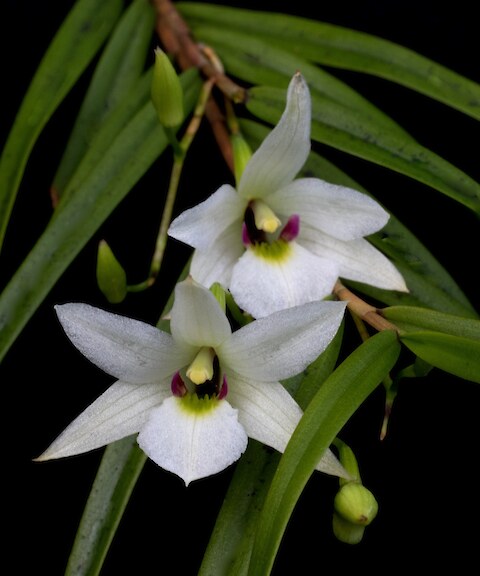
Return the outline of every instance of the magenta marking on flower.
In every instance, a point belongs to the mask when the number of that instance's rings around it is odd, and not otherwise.
[[[172,378],[171,387],[172,394],[177,397],[183,397],[187,393],[187,389],[183,380],[181,377],[179,372],[176,372]]]
[[[220,400],[226,397],[228,392],[227,378],[224,374],[222,385],[219,391],[218,395],[218,399]]]
[[[300,230],[300,216],[294,213],[288,220],[280,234],[280,238],[288,242],[295,240],[299,234]]]
[[[248,230],[248,228],[245,222],[243,222],[242,225],[242,242],[245,247],[248,247],[252,245],[252,244]]]

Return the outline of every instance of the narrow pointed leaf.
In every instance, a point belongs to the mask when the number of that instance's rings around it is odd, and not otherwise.
[[[13,342],[55,283],[102,223],[166,148],[168,141],[158,122],[152,104],[148,102],[133,117],[103,153],[102,159],[63,205],[53,216],[42,235],[0,296],[0,360],[4,356]],[[196,72],[193,70],[183,76],[187,111],[191,110],[198,95],[200,87],[200,80]]]
[[[392,219],[382,231],[369,238],[372,243],[394,261],[396,266],[405,279],[410,291],[404,294],[387,291],[364,285],[360,286],[360,291],[373,298],[390,305],[398,305],[425,306],[450,313],[476,318],[478,314],[456,282],[448,272],[407,228],[397,220]],[[355,287],[355,282],[350,284]]]
[[[312,96],[313,116],[312,135],[313,139],[387,167],[420,181],[455,199],[475,211],[480,212],[480,185],[464,173],[415,141],[405,130],[346,85],[300,57],[245,34],[208,27],[200,27],[197,31],[199,38],[215,48],[229,73],[248,83],[266,85],[279,89],[257,87],[252,89],[247,104],[249,111],[272,124],[277,122],[283,110],[285,102],[284,90],[293,74],[299,69],[308,82]]]
[[[293,435],[281,459],[268,493],[258,522],[255,542],[252,552],[248,576],[267,576],[271,571],[283,534],[297,501],[314,469],[316,463],[351,416],[394,366],[400,351],[400,345],[394,332],[386,331],[377,334],[358,347],[330,376],[323,384],[308,406]]]
[[[410,304],[414,306],[424,306],[463,316],[477,317],[475,310],[451,276],[416,237],[392,214],[390,219],[382,231],[369,237],[372,244],[391,258],[404,277],[409,288],[410,293],[400,293],[378,289],[373,287],[352,283],[359,291],[389,305],[400,304]],[[333,183],[351,187],[369,194],[364,188],[335,166],[313,151],[299,175],[313,176]],[[266,127],[250,120],[240,120],[242,131],[254,150],[269,131]]]
[[[416,332],[410,332],[401,336],[401,341],[416,355],[433,366],[459,377],[473,382],[480,383],[480,340],[474,340],[459,336],[438,332],[425,330]]]
[[[261,444],[255,441],[250,441],[247,449],[236,466],[235,472],[228,489],[211,534],[208,546],[204,554],[198,576],[226,575],[231,576],[246,576],[248,572],[248,566],[255,536],[255,532],[260,512],[278,463],[280,455],[276,452],[270,452]]]
[[[195,33],[197,27],[206,25],[230,32],[239,31],[252,37],[261,38],[276,46],[283,47],[287,46],[290,52],[318,64],[352,70],[377,76],[402,85],[439,101],[475,118],[480,120],[480,85],[447,68],[400,45],[372,35],[347,28],[291,15],[187,2],[181,2],[176,5]]]
[[[391,132],[395,132],[400,135],[409,135],[401,127],[388,116],[344,82],[304,59],[294,54],[287,48],[281,48],[273,46],[268,42],[244,33],[235,31],[202,26],[195,29],[198,38],[214,47],[221,58],[223,64],[230,74],[252,84],[264,85],[286,89],[291,78],[299,70],[307,81],[311,95],[317,95],[346,108],[360,112],[377,125]]]
[[[151,78],[151,70],[148,70],[139,78],[134,86],[129,90],[104,122],[99,125],[77,165],[72,166],[72,173],[68,173],[68,180],[64,189],[58,190],[59,202],[56,210],[58,214],[68,203],[68,199],[77,192],[87,178],[89,178],[94,169],[102,163],[106,152],[133,117],[149,104],[149,94]]]
[[[147,51],[151,43],[154,21],[154,12],[150,3],[144,0],[135,0],[126,10],[117,24],[99,60],[78,115],[52,186],[55,194],[60,197],[71,175],[83,156],[102,121],[125,97],[135,85],[145,69]]]
[[[354,111],[349,111],[335,103],[314,95],[312,99],[312,139],[386,167],[408,176],[432,187],[474,211],[480,214],[480,185],[466,174],[448,162],[413,140],[384,130],[368,121],[366,117]],[[273,124],[277,122],[283,109],[285,100],[285,91],[277,88],[255,87],[249,90],[247,109],[258,118]]]
[[[341,82],[299,57],[242,33],[200,26],[197,30],[199,37],[215,47],[228,71],[247,82],[275,86],[285,86],[293,73],[300,69],[310,85],[317,122],[313,127],[312,138],[393,169],[426,183],[463,203],[475,211],[480,211],[480,186],[465,174],[420,145],[407,133],[380,111]],[[277,120],[284,104],[284,96],[280,108],[275,116],[270,103],[255,103],[255,97],[250,103],[250,111],[273,123]]]
[[[198,576],[210,576],[216,574],[242,576],[247,574],[250,557],[255,538],[255,533],[258,520],[270,483],[277,467],[280,455],[269,451],[259,443],[252,441],[238,463],[210,538]],[[343,325],[325,351],[303,373],[291,378],[283,383],[304,409],[313,396],[333,370],[336,364],[342,341]]]
[[[135,437],[128,437],[110,445],[103,457],[93,485],[89,501],[81,520],[78,531],[79,536],[76,540],[66,567],[65,576],[95,576],[99,574],[105,557],[136,482],[146,460],[146,456],[137,445]]]
[[[409,332],[421,330],[425,330],[441,332],[452,335],[480,341],[480,320],[472,319],[445,313],[443,312],[410,306],[394,306],[382,309],[382,315],[393,323],[402,330]]]
[[[106,0],[100,4],[95,0],[78,0],[55,36],[43,58],[23,100],[0,158],[0,250],[19,186],[30,153],[40,133],[56,109],[91,61],[110,33],[122,10],[124,3],[120,0]]]

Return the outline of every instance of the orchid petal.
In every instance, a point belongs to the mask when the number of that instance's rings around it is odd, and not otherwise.
[[[171,374],[187,363],[191,354],[189,350],[176,344],[170,335],[146,323],[111,313],[80,302],[55,306],[58,317],[68,337],[80,352],[98,367],[116,378],[134,383],[155,382]]]
[[[329,257],[339,265],[339,277],[360,282],[388,290],[395,290],[408,293],[408,289],[402,276],[391,261],[366,240],[362,238],[346,242],[331,237],[314,230],[303,228],[301,243],[308,249],[319,256]]]
[[[248,440],[247,434],[237,418],[237,413],[226,400],[206,399],[195,399],[198,403],[209,401],[212,405],[200,410],[193,410],[189,407],[185,407],[185,399],[170,397],[151,413],[147,423],[143,427],[138,437],[138,442],[142,450],[161,467],[181,477],[187,485],[194,480],[206,477],[219,472],[238,460],[246,448]]]
[[[231,374],[229,378],[230,385],[229,394],[230,403],[239,410],[239,418],[249,437],[259,441],[279,451],[283,452],[303,413],[300,407],[280,383],[255,382],[251,380],[244,379],[237,374]],[[317,465],[317,469],[328,474],[344,477],[348,475],[332,452],[328,450]]]
[[[151,410],[160,404],[170,393],[168,380],[158,384],[146,384],[138,385],[118,381],[111,386],[72,422],[37,460],[41,461],[75,455],[93,450],[130,435],[138,432],[146,421]]]
[[[215,347],[231,335],[231,328],[227,318],[212,293],[204,287],[190,279],[177,284],[175,288],[175,298],[171,313],[170,329],[175,341],[192,346],[208,346]]]
[[[314,178],[297,179],[271,195],[268,200],[270,208],[279,214],[289,215],[295,213],[300,216],[300,227],[306,224],[325,233],[342,240],[351,240],[371,234],[383,228],[389,219],[389,215],[376,201],[365,194],[343,186],[336,185]]]
[[[239,184],[239,194],[248,200],[263,198],[293,180],[307,159],[310,149],[311,102],[308,87],[303,77],[297,73],[290,82],[287,94],[286,107],[278,123],[273,129],[247,163]]]
[[[219,235],[237,221],[241,224],[246,207],[246,202],[237,193],[233,187],[227,184],[222,186],[206,200],[198,205],[186,210],[173,220],[167,233],[172,237],[185,243],[195,248],[206,249],[216,242]]]
[[[304,369],[323,352],[335,335],[341,323],[345,308],[345,302],[323,302],[317,301],[277,312],[249,324],[232,334],[232,337],[217,349],[220,361],[229,378],[229,367],[245,379],[254,379],[270,382],[284,379],[299,373]]]
[[[242,223],[238,222],[225,230],[219,235],[215,243],[211,245],[208,249],[197,249],[194,251],[190,267],[190,273],[194,280],[208,288],[214,283],[218,281],[226,290],[230,283],[233,267],[245,250],[241,240],[241,235]]]
[[[301,245],[291,241],[288,245],[288,253],[281,256],[280,260],[268,259],[256,254],[255,248],[247,250],[234,267],[230,285],[230,290],[238,305],[257,319],[279,310],[312,301],[322,299],[331,293],[338,276],[338,266],[331,260],[320,258],[306,250]]]

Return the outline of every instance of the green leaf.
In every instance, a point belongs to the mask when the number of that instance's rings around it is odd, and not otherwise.
[[[360,285],[353,282],[347,283],[352,287],[356,286],[362,293],[389,305],[401,305],[424,306],[463,316],[478,317],[477,313],[460,288],[448,272],[407,228],[397,220],[391,219],[382,231],[369,237],[370,242],[393,260],[396,266],[403,276],[409,288],[409,293],[403,293],[383,290],[372,286]]]
[[[264,85],[250,90],[247,107],[251,113],[273,124],[277,122],[285,106],[285,90],[294,72],[300,70],[308,82],[312,96],[313,116],[312,135],[313,139],[402,173],[434,188],[472,209],[480,214],[480,185],[463,172],[418,143],[400,126],[345,84],[300,57],[245,34],[233,32],[229,29],[216,29],[206,26],[196,30],[200,39],[215,48],[228,72],[246,82]]]
[[[360,113],[345,108],[327,99],[312,94],[312,139],[394,170],[430,186],[480,214],[480,185],[466,174],[413,140],[385,130],[380,126],[375,125]],[[250,112],[259,118],[272,124],[277,123],[285,106],[286,96],[285,91],[277,88],[258,86],[250,89],[247,107]]]
[[[370,242],[387,255],[395,264],[404,277],[409,288],[409,294],[383,290],[362,284],[347,282],[359,291],[387,304],[409,304],[417,306],[422,305],[459,315],[477,317],[476,312],[464,294],[448,272],[441,265],[427,249],[395,216],[391,215],[389,222],[380,232],[369,237]],[[334,165],[316,153],[311,152],[307,161],[300,173],[304,177],[316,177],[337,184],[347,186],[371,195],[363,187]],[[257,148],[269,131],[266,127],[254,121],[241,119],[240,126],[243,134],[249,142],[253,149]]]
[[[279,459],[279,454],[270,452],[266,447],[255,441],[249,441],[249,445],[237,465],[222,506],[211,534],[209,543],[204,555],[198,576],[226,575],[231,576],[247,576],[248,566],[255,535],[256,526],[263,502],[276,469]]]
[[[307,408],[294,433],[281,459],[270,488],[258,522],[256,537],[249,568],[248,576],[267,576],[271,571],[283,534],[297,501],[301,494],[319,459],[354,412],[394,366],[400,351],[400,346],[395,333],[390,331],[383,331],[370,338],[353,352],[332,374],[323,384]]]
[[[319,64],[352,70],[377,76],[399,84],[426,95],[480,120],[480,85],[437,63],[393,42],[371,35],[343,27],[290,15],[186,2],[179,2],[177,6],[195,34],[197,27],[206,25],[231,32],[240,31],[253,38],[261,38],[270,44],[280,47],[288,46],[288,50],[293,54]]]
[[[472,340],[464,337],[443,333],[424,330],[426,331],[411,332],[401,335],[400,338],[403,344],[419,357],[433,366],[459,377],[473,382],[480,383],[480,340]]]
[[[52,188],[57,196],[61,196],[72,174],[90,145],[92,139],[104,120],[136,85],[145,68],[147,51],[150,46],[154,22],[154,12],[150,3],[143,0],[136,0],[124,11],[103,51],[78,114],[63,156],[53,182]]]
[[[30,153],[40,133],[55,110],[89,64],[111,31],[123,8],[123,2],[119,0],[109,0],[99,3],[95,0],[78,0],[52,41],[39,66],[24,98],[0,158],[0,250],[20,183]]]
[[[383,316],[389,320],[402,330],[409,332],[423,330],[436,331],[473,340],[480,340],[480,320],[472,319],[423,308],[408,306],[396,306],[386,308],[381,311]]]
[[[146,455],[140,450],[133,435],[109,445],[105,452],[92,488],[91,493],[77,532],[78,536],[76,540],[66,567],[65,576],[95,576],[99,574],[105,557],[136,482],[146,460]]]
[[[89,178],[91,174],[103,161],[104,157],[110,146],[121,133],[132,118],[144,108],[149,106],[149,94],[151,79],[151,69],[140,77],[135,85],[124,96],[111,113],[97,129],[81,159],[74,169],[73,173],[67,174],[69,178],[65,188],[61,192],[56,212],[60,213],[64,206],[66,206],[71,195],[76,194],[79,188],[83,186],[85,180]]]
[[[250,441],[247,449],[237,465],[206,549],[198,576],[210,576],[219,574],[233,576],[243,576],[247,574],[251,552],[254,542],[257,523],[270,483],[279,461],[279,454],[271,451],[255,441]],[[339,354],[343,333],[343,325],[325,351],[303,373],[282,382],[303,408],[307,406],[314,394],[333,370]]]
[[[97,284],[100,290],[110,303],[120,303],[125,299],[127,292],[127,283],[126,272],[105,240],[101,240],[98,245],[96,271]]]
[[[273,47],[269,43],[226,28],[214,28],[207,26],[201,26],[195,30],[201,40],[213,46],[219,55],[228,73],[250,83],[264,85],[250,90],[247,107],[254,115],[273,124],[277,122],[285,106],[285,89],[294,72],[300,70],[308,82],[312,95],[313,115],[312,138],[316,140],[399,172],[426,184],[480,213],[480,185],[463,172],[415,141],[405,130],[346,85],[287,49],[283,50]]]
[[[153,106],[148,101],[133,117],[103,152],[101,159],[66,201],[62,202],[34,247],[13,277],[0,296],[0,360],[4,356],[13,342],[55,283],[92,236],[113,210],[151,166],[167,146],[167,139],[157,120]],[[201,82],[196,71],[192,70],[182,76],[186,99],[185,111],[192,110],[200,89]]]
[[[361,113],[372,122],[386,130],[408,137],[407,133],[388,116],[353,89],[332,75],[292,53],[288,50],[279,48],[257,38],[227,29],[212,28],[203,26],[196,29],[197,37],[212,46],[219,55],[223,64],[230,74],[252,84],[257,84],[286,89],[293,75],[300,70],[303,76],[307,79],[311,93],[347,109]]]

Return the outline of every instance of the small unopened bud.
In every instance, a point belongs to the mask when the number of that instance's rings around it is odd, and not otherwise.
[[[109,302],[114,303],[118,303],[124,300],[127,292],[126,274],[123,268],[116,258],[106,241],[101,240],[98,247],[96,273],[98,286]]]
[[[378,505],[376,500],[372,493],[361,484],[355,481],[351,481],[341,486],[335,497],[333,520],[332,526],[334,534],[338,540],[350,544],[357,544],[362,540],[365,528],[375,517],[378,511]]]
[[[340,541],[349,544],[358,544],[362,540],[365,529],[365,526],[354,524],[346,520],[334,511],[332,527],[335,537]]]
[[[377,514],[378,510],[378,504],[375,498],[371,492],[361,484],[354,482],[349,482],[341,487],[335,496],[334,503],[335,511],[345,520],[356,525],[366,526],[370,524]]]
[[[179,78],[167,54],[157,47],[155,50],[155,59],[151,89],[151,98],[158,115],[160,122],[163,126],[172,128],[180,125],[184,118],[183,93]]]
[[[215,283],[211,285],[210,290],[215,297],[221,308],[224,313],[226,312],[226,295],[225,290],[221,284],[217,282],[215,282]]]
[[[231,135],[231,140],[233,153],[234,163],[234,171],[235,181],[238,187],[242,174],[245,168],[252,155],[251,149],[248,144],[242,136],[238,133]]]

